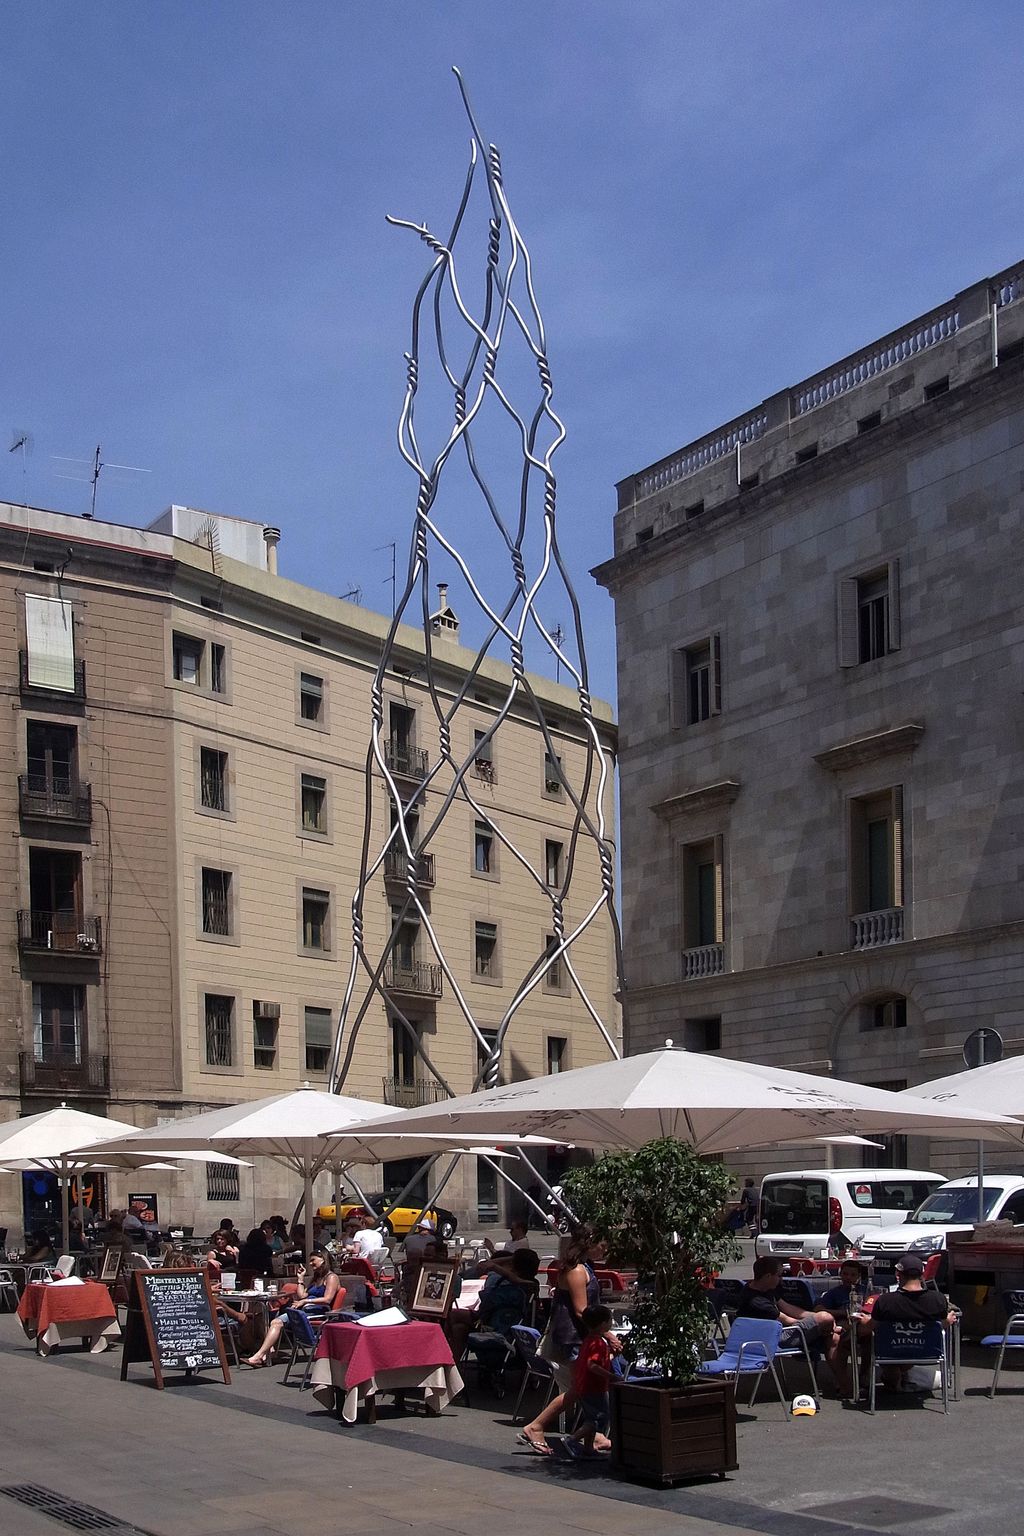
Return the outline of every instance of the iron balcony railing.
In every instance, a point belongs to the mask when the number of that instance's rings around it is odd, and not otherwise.
[[[102,951],[102,928],[100,918],[84,916],[70,911],[19,910],[17,914],[18,936],[18,948],[21,953],[42,953],[71,954],[80,956],[99,955]]]
[[[714,943],[695,947],[682,951],[683,980],[695,979],[722,974],[725,970],[724,953],[724,943]]]
[[[384,866],[385,879],[404,883],[407,878],[407,859],[403,849],[390,849],[385,853]],[[433,887],[435,883],[435,872],[434,855],[427,853],[420,853],[415,856],[416,870],[416,884],[422,887]]]
[[[90,1052],[77,1056],[72,1052],[47,1052],[41,1058],[30,1052],[22,1052],[19,1057],[21,1090],[53,1094],[106,1092],[109,1087],[109,1056]]]
[[[84,661],[73,661],[72,687],[64,687],[29,679],[29,657],[27,651],[21,650],[19,654],[19,675],[21,692],[32,696],[43,695],[60,698],[71,698],[81,701],[86,698],[86,682]]]
[[[854,915],[851,919],[851,947],[856,951],[903,941],[904,936],[904,908],[898,907]]]
[[[445,1101],[448,1096],[443,1087],[434,1080],[406,1081],[392,1077],[383,1077],[383,1102],[387,1105],[405,1108],[413,1108]]]
[[[421,962],[402,964],[391,958],[386,964],[384,972],[384,986],[392,991],[441,998],[443,990],[443,973],[440,964]]]
[[[385,741],[383,750],[385,763],[392,773],[401,777],[419,780],[425,778],[429,770],[429,759],[426,750],[416,747],[396,738]]]
[[[53,821],[67,824],[90,825],[92,817],[91,786],[71,777],[46,779],[29,774],[19,776],[18,783],[20,816],[25,819],[41,821]]]

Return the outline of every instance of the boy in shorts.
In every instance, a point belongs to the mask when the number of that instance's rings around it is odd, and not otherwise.
[[[579,1319],[583,1337],[573,1369],[573,1390],[582,1418],[580,1428],[565,1441],[567,1451],[574,1456],[594,1455],[594,1443],[597,1432],[607,1435],[609,1426],[609,1384],[612,1378],[612,1350],[606,1336],[611,1327],[612,1315],[607,1306],[597,1305],[586,1308]]]

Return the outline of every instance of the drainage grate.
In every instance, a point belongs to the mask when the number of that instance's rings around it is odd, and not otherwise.
[[[77,1531],[118,1533],[122,1536],[148,1536],[136,1526],[88,1505],[69,1498],[53,1490],[30,1484],[0,1486],[0,1494],[13,1500]]]

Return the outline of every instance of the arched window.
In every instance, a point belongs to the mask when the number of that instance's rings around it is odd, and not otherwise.
[[[865,1000],[860,1006],[860,1031],[865,1034],[883,1030],[898,1030],[907,1028],[907,999],[898,993]]]

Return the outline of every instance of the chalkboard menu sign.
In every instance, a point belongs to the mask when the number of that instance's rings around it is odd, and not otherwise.
[[[136,1270],[133,1275],[133,1289],[123,1348],[121,1378],[126,1380],[129,1363],[149,1361],[153,1367],[157,1386],[162,1388],[164,1371],[183,1371],[188,1376],[205,1369],[220,1369],[226,1382],[230,1380],[222,1336],[216,1317],[215,1305],[205,1273],[199,1270],[174,1269],[170,1270]]]

